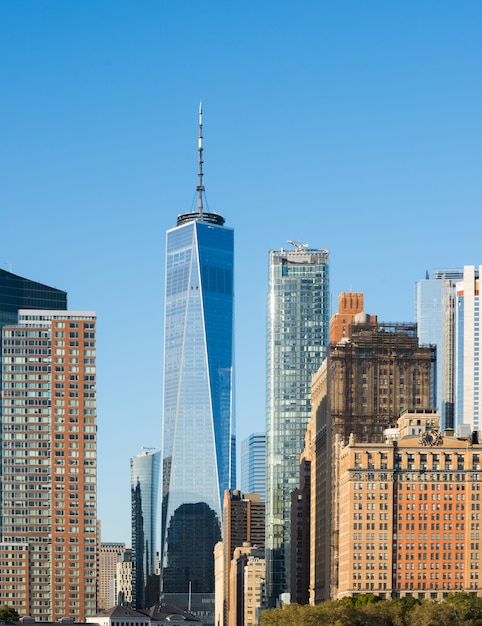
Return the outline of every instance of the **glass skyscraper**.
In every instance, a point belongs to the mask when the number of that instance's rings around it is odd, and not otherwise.
[[[437,346],[436,387],[436,395],[437,406],[440,413],[442,429],[454,429],[455,377],[455,287],[457,282],[463,279],[463,271],[459,269],[437,269],[432,272],[432,278],[427,275],[425,279],[417,282],[415,292],[415,311],[418,335],[420,345],[426,345],[433,344]]]
[[[130,459],[132,516],[133,581],[133,604],[136,609],[148,608],[159,601],[159,578],[156,574],[157,548],[157,517],[159,486],[160,462],[160,452],[146,450]]]
[[[261,500],[265,501],[266,475],[266,437],[265,433],[253,433],[241,442],[241,468],[240,487],[242,492],[248,494],[260,494]]]
[[[179,215],[176,226],[167,232],[165,298],[162,477],[161,576],[161,599],[180,608],[199,614],[206,610],[214,616],[214,546],[221,538],[222,503],[224,491],[235,484],[235,445],[233,407],[233,269],[234,243],[233,230],[224,226],[224,218],[218,214],[204,212],[202,202],[204,187],[202,183],[202,127],[200,110],[198,211]],[[209,622],[205,614],[202,621]]]
[[[455,392],[456,396],[455,409],[455,426],[457,434],[468,435],[473,432],[477,432],[479,438],[481,434],[480,407],[480,331],[481,327],[480,308],[480,277],[482,273],[482,265],[466,265],[463,270],[463,278],[456,286],[455,327]]]
[[[214,592],[214,572],[213,549],[221,534],[222,494],[234,484],[235,468],[234,439],[232,402],[233,362],[233,230],[223,226],[224,220],[219,215],[203,213],[202,219],[195,213],[180,216],[176,227],[167,232],[165,320],[162,511],[162,592],[165,598],[172,593],[210,594]]]
[[[266,544],[268,596],[270,605],[274,605],[281,594],[290,592],[291,492],[299,486],[300,464],[300,455],[303,449],[306,427],[311,415],[311,376],[321,365],[326,355],[326,350],[329,340],[329,315],[330,311],[328,251],[324,249],[310,249],[305,245],[290,241],[296,246],[293,250],[269,251],[269,282],[267,332],[267,359],[266,498]]]
[[[224,491],[235,484],[236,470],[233,399],[233,325],[234,297],[233,284],[234,242],[233,229],[224,227],[224,218],[216,213],[208,213],[203,210],[204,187],[203,182],[202,107],[199,116],[197,211],[178,215],[176,226],[167,232],[164,332],[164,378],[163,401],[161,558],[161,602],[171,604],[200,617],[205,624],[214,624],[214,546],[221,538],[222,506]]]

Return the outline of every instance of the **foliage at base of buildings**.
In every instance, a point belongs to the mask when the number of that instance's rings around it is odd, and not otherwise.
[[[5,606],[0,607],[0,620],[3,621],[18,621],[19,619],[19,615],[17,611],[13,608],[12,608],[7,605],[3,605]]]
[[[261,616],[261,626],[416,626],[482,626],[482,598],[463,592],[451,593],[444,601],[439,602],[408,597],[390,600],[383,600],[371,594],[363,594],[355,598],[347,598],[337,601],[328,601],[316,606],[292,604],[264,611]]]

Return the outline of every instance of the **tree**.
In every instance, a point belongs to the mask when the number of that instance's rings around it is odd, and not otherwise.
[[[445,601],[439,602],[426,600],[418,606],[414,607],[410,614],[410,623],[420,626],[468,626],[468,624],[458,617],[454,606],[449,604]]]
[[[360,620],[365,626],[407,626],[410,622],[405,620],[402,605],[391,600],[383,600],[378,602],[369,602],[363,605],[357,607],[357,613]]]
[[[317,616],[316,625],[319,626],[358,626],[359,622],[358,617],[358,610],[352,603],[340,601],[327,601],[315,607]]]
[[[470,620],[482,620],[482,598],[471,595],[465,592],[450,593],[445,601],[449,605],[453,608],[457,616],[462,622],[466,622]]]
[[[482,598],[461,592],[457,592],[449,595],[445,600],[440,602],[406,597],[389,600],[384,600],[372,594],[363,594],[353,597],[345,597],[338,601],[326,601],[316,606],[291,604],[265,611],[261,614],[261,626],[431,626],[482,626]]]
[[[381,601],[381,598],[372,593],[364,593],[356,596],[355,602],[355,606],[365,606],[367,605],[376,603]]]
[[[19,615],[17,611],[7,605],[2,606],[4,607],[0,607],[0,620],[5,621],[18,621],[19,619]]]

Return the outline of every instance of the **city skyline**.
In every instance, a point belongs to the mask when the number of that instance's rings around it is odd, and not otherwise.
[[[106,2],[94,7],[75,0],[63,5],[47,0],[40,5],[19,2],[0,5],[0,53],[10,61],[0,69],[4,95],[0,103],[3,121],[1,155],[2,269],[69,291],[69,308],[98,311],[98,367],[99,509],[104,541],[130,541],[129,458],[144,446],[160,449],[161,363],[165,234],[177,213],[189,212],[196,182],[196,109],[201,98],[205,106],[205,172],[210,210],[223,214],[236,233],[236,403],[238,441],[265,428],[265,313],[269,250],[284,247],[288,238],[330,249],[331,292],[334,303],[340,291],[364,291],[366,311],[374,311],[385,321],[414,321],[414,285],[430,269],[480,263],[480,243],[476,224],[482,198],[480,145],[482,92],[480,73],[482,6],[470,0],[452,4],[406,2],[399,6],[347,2],[342,8],[325,2],[293,8],[292,3],[267,1],[260,6],[192,5],[187,12],[180,3]],[[130,330],[137,317],[157,319],[147,339]],[[123,385],[126,361],[140,365],[129,372],[128,384]]]

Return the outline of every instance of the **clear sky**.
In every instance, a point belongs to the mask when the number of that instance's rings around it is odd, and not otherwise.
[[[366,310],[384,321],[412,321],[414,284],[433,268],[481,264],[482,146],[482,3],[478,0],[429,0],[249,1],[244,2],[161,0],[2,0],[0,10],[0,265],[18,274],[69,291],[69,308],[98,311],[98,388],[99,512],[103,541],[130,541],[129,459],[144,447],[161,447],[162,350],[165,231],[175,225],[177,214],[194,208],[197,165],[197,116],[199,101],[203,99],[205,182],[209,210],[221,213],[235,230],[236,269],[236,387],[238,439],[265,428],[265,309],[268,250],[287,246],[290,239],[329,249],[334,313],[340,291],[364,291]]]

